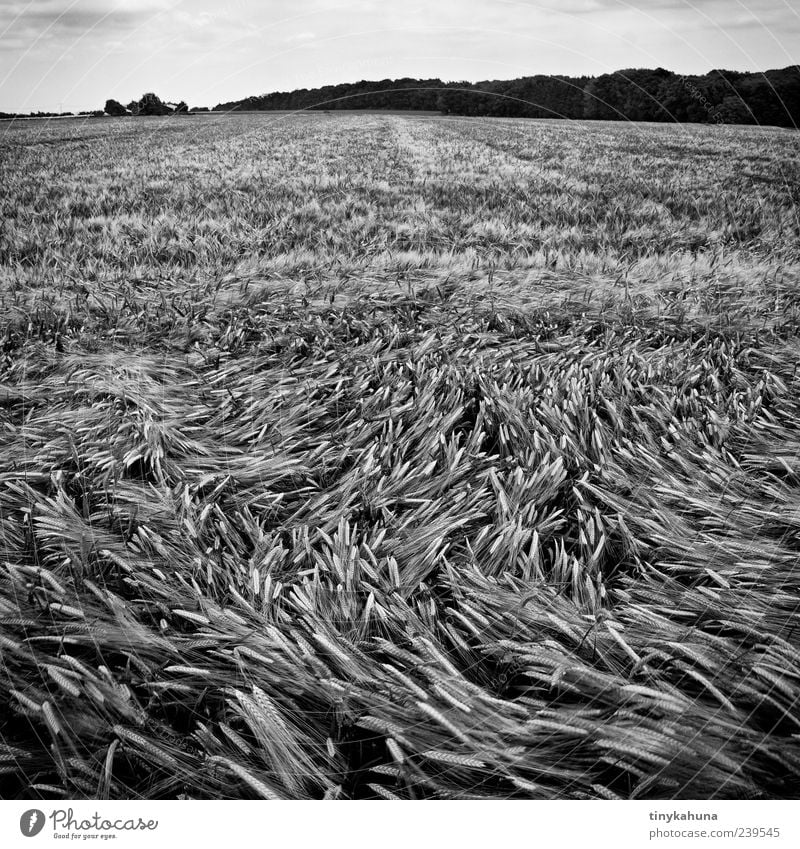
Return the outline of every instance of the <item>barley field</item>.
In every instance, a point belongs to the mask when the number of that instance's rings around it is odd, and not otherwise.
[[[0,123],[0,798],[528,799],[800,798],[800,148],[798,133],[768,128],[318,113]]]

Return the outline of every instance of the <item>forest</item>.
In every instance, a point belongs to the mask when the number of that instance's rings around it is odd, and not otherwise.
[[[266,94],[218,104],[214,111],[247,110],[336,110],[371,109],[435,111],[452,115],[674,122],[750,124],[796,127],[800,119],[800,70],[793,66],[759,73],[715,70],[700,76],[684,76],[662,68],[621,70],[595,77],[538,76],[478,82],[444,82],[439,79],[385,79]]]

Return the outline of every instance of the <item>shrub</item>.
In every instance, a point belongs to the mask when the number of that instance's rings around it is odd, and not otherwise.
[[[108,99],[105,104],[104,111],[107,114],[114,117],[123,116],[129,113],[128,111],[123,105],[117,101],[112,99]]]

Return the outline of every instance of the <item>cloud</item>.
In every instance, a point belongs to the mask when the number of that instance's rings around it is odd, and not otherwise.
[[[35,39],[46,31],[54,36],[63,33],[75,36],[101,26],[103,30],[129,30],[166,11],[174,4],[161,0],[93,0],[72,3],[61,0],[35,0],[29,4],[15,0],[0,0],[0,31],[7,30],[10,35],[27,35]]]

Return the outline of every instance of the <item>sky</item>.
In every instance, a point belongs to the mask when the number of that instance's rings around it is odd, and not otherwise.
[[[0,111],[73,111],[101,108],[109,97],[126,103],[152,90],[166,101],[184,100],[191,106],[206,106],[267,92],[370,79],[409,77],[475,81],[543,74],[595,75],[625,68],[661,66],[681,73],[704,73],[714,68],[759,71],[800,63],[800,7],[795,0],[529,0],[369,0],[226,0],[0,0]]]

